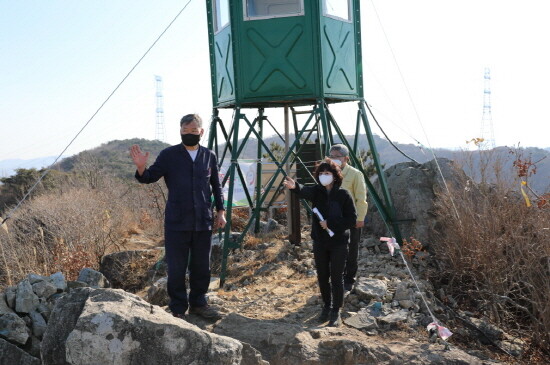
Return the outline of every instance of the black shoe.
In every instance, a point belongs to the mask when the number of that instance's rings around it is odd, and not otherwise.
[[[329,322],[327,326],[332,327],[339,327],[342,323],[339,311],[335,312],[336,311],[331,311],[329,317]]]
[[[351,291],[353,288],[353,283],[344,283],[344,287],[345,291]]]
[[[321,312],[318,318],[318,321],[322,323],[326,322],[329,318],[330,311],[330,307],[323,307]]]
[[[210,305],[204,305],[206,306],[196,307],[190,307],[189,312],[191,314],[195,314],[207,319],[211,319],[218,320],[222,318],[221,314],[214,308],[209,306]]]
[[[187,320],[185,313],[172,313],[173,316],[180,319]]]

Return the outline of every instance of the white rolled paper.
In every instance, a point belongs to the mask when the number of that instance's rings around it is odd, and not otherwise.
[[[317,215],[320,220],[320,221],[324,221],[324,219],[322,215],[318,209],[317,208],[313,208],[312,211]],[[327,231],[330,237],[334,236],[334,232],[327,227]]]

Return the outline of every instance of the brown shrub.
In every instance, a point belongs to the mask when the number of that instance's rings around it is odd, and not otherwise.
[[[525,336],[530,337],[544,349],[550,352],[550,266],[550,209],[540,209],[535,206],[527,207],[519,192],[499,186],[469,184],[461,189],[456,188],[438,195],[437,210],[441,227],[439,240],[434,247],[440,267],[434,278],[459,300],[474,307],[498,324],[517,331]]]
[[[74,180],[25,202],[8,222],[9,232],[0,231],[0,259],[2,263],[0,267],[0,286],[15,283],[31,272],[46,275],[61,270],[70,281],[76,279],[79,271],[85,267],[98,268],[100,260],[106,253],[117,251],[122,238],[130,234],[138,233],[144,227],[150,235],[157,235],[161,229],[163,211],[159,210],[153,200],[147,187],[136,184],[126,184],[120,181],[103,177],[101,184],[92,185]]]

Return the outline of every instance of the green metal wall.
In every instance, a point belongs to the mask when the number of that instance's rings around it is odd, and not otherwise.
[[[324,95],[333,97],[342,96],[356,97],[358,95],[357,76],[355,41],[354,24],[324,16],[321,16],[320,29],[321,56],[323,88]]]
[[[212,0],[207,0],[212,78],[213,103],[215,107],[252,106],[265,106],[310,104],[321,98],[331,101],[356,100],[362,97],[362,74],[360,44],[359,0],[352,0],[353,18],[348,21],[323,16],[321,0],[304,0],[304,15],[262,19],[244,20],[243,0],[230,0],[230,25],[215,34],[213,24]]]

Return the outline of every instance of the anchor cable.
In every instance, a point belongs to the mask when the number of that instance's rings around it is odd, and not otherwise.
[[[8,214],[2,221],[0,225],[4,224],[15,212],[28,197],[31,193],[38,185],[66,151],[101,110],[136,68],[163,36],[184,11],[192,0],[189,0],[181,10],[177,14],[141,57],[107,97],[79,131],[69,143],[50,165],[45,170],[39,178],[18,203]]]

